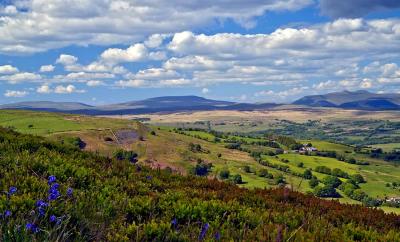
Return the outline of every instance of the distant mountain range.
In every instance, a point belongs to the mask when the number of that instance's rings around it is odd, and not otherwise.
[[[136,114],[141,114],[163,112],[197,111],[222,110],[247,110],[266,109],[278,106],[278,104],[268,104],[270,103],[259,104],[237,103],[233,102],[212,100],[196,96],[167,96],[165,97],[159,97],[142,100],[123,103],[99,106],[92,106],[76,102],[49,102],[45,101],[33,102],[24,102],[2,105],[0,105],[0,109],[14,109],[31,110],[55,112],[61,112],[78,114],[97,115],[113,115]]]
[[[241,103],[213,100],[195,96],[165,96],[136,101],[100,106],[93,106],[77,102],[51,102],[47,101],[29,102],[22,102],[4,105],[0,105],[0,109],[13,109],[32,110],[93,115],[113,115],[140,114],[164,112],[199,111],[222,110],[236,110],[240,111],[263,110],[269,109],[285,105],[286,104],[263,103]],[[298,105],[310,107],[325,107],[362,110],[400,110],[400,94],[378,94],[365,91],[344,91],[342,92],[336,92],[323,95],[318,95],[306,96],[292,103],[292,105]]]
[[[366,91],[356,91],[352,92],[348,91],[341,92],[330,93],[323,95],[318,95],[306,96],[292,103],[298,105],[303,105],[313,107],[333,107],[346,109],[369,110],[400,110],[400,94],[381,94],[373,93]]]

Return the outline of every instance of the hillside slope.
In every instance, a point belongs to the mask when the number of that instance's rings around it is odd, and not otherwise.
[[[0,179],[0,188],[4,191],[0,197],[0,210],[3,215],[0,225],[0,239],[4,241],[41,241],[45,240],[56,241],[106,240],[113,241],[193,241],[197,240],[218,241],[238,240],[257,241],[397,241],[400,236],[400,217],[393,214],[386,215],[383,211],[370,209],[356,205],[343,205],[337,202],[323,200],[285,189],[249,191],[230,184],[204,178],[179,176],[171,174],[167,171],[148,169],[123,159],[119,160],[107,158],[32,136],[19,134],[5,129],[0,129],[0,168],[2,172]]]

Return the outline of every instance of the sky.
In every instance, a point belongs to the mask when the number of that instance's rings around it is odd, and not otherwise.
[[[137,100],[158,96],[195,95],[214,99],[241,102],[268,102],[287,103],[304,96],[346,90],[364,90],[383,93],[400,92],[400,0],[204,0],[200,1],[170,0],[0,0],[0,104],[27,101],[76,101],[94,105],[99,105]]]

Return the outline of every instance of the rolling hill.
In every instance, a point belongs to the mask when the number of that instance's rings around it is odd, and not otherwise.
[[[27,110],[56,112],[60,112],[74,114],[99,115],[117,115],[162,113],[171,113],[187,111],[210,111],[227,110],[242,111],[269,110],[278,107],[291,107],[290,105],[271,103],[244,103],[214,100],[196,96],[164,96],[135,101],[97,106],[93,106],[77,102],[52,102],[48,101],[24,102],[0,105],[0,109]],[[345,109],[364,110],[368,110],[372,111],[379,110],[400,110],[400,94],[382,94],[372,93],[365,91],[345,91],[341,92],[337,92],[320,95],[306,96],[292,103],[292,104],[310,107],[325,107]]]
[[[299,105],[303,105],[313,107],[333,107],[347,109],[372,110],[400,110],[400,94],[381,94],[373,93],[366,91],[361,90],[359,91],[347,91],[330,93],[323,95],[318,95],[306,96],[297,100],[292,104]]]
[[[238,103],[233,102],[212,100],[196,96],[165,96],[136,101],[114,104],[99,106],[92,106],[80,103],[66,102],[48,102],[44,101],[34,102],[23,102],[11,104],[0,105],[0,109],[32,110],[39,111],[62,112],[76,114],[99,115],[112,115],[135,114],[139,114],[163,112],[197,111],[222,110],[252,110],[269,108],[279,106],[276,104],[268,104],[270,103],[260,104]]]
[[[81,151],[69,145],[50,141],[37,136],[23,135],[7,129],[0,128],[1,175],[0,182],[3,193],[0,197],[1,220],[0,227],[0,241],[208,241],[383,241],[398,241],[400,225],[398,215],[385,213],[381,210],[371,209],[358,205],[341,204],[336,201],[325,200],[296,192],[286,188],[248,190],[226,182],[194,176],[183,176],[174,174],[167,170],[151,169],[122,157],[108,158],[94,153]]]

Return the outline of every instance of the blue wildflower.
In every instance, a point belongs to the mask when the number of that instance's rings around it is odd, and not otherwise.
[[[4,217],[10,217],[12,215],[11,211],[7,210],[4,212]]]
[[[55,215],[51,215],[49,219],[51,223],[53,223],[57,221],[57,217]]]
[[[10,187],[9,190],[9,195],[13,195],[17,192],[17,188],[15,187]]]
[[[176,228],[176,227],[178,223],[176,218],[174,218],[171,222],[172,227]]]
[[[209,228],[209,224],[207,222],[202,228],[201,233],[200,231],[199,239],[200,241],[204,239]]]
[[[147,181],[148,180],[152,180],[152,176],[146,176]]]
[[[214,236],[215,240],[219,241],[221,238],[221,236],[219,232],[216,232]]]
[[[59,184],[57,183],[55,183],[51,185],[50,190],[58,190],[59,188]]]
[[[57,200],[61,195],[59,191],[55,190],[56,191],[52,191],[49,193],[48,200],[51,201]]]
[[[48,203],[47,203],[42,200],[38,200],[36,203],[36,207],[47,207],[48,205]]]
[[[72,188],[68,188],[66,194],[67,192],[67,196],[72,197],[73,195],[73,189]]]
[[[40,230],[37,225],[31,223],[27,223],[29,224],[26,224],[26,229],[31,232],[34,233],[38,233]]]
[[[51,175],[50,177],[49,175],[48,182],[49,185],[55,182],[56,182],[56,177],[53,175]]]
[[[51,201],[58,199],[61,195],[59,191],[58,192],[59,184],[57,183],[53,183],[55,184],[52,184],[49,190],[49,193],[48,200]]]
[[[39,216],[43,217],[44,215],[45,217],[46,211],[45,207],[40,207],[38,208]]]

